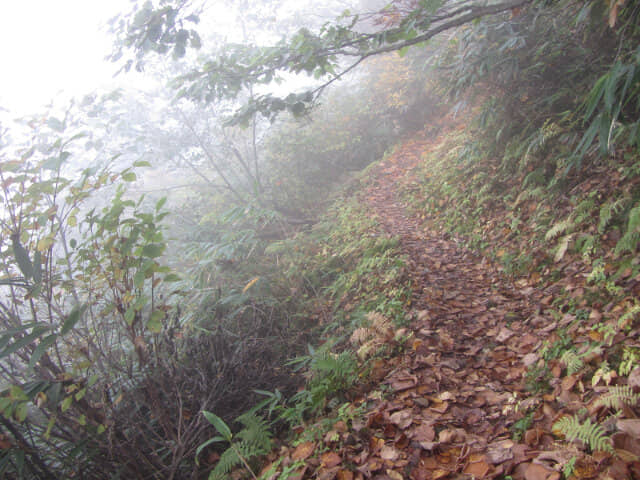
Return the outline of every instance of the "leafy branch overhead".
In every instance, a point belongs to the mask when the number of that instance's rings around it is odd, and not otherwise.
[[[178,91],[178,96],[205,102],[227,99],[236,99],[242,92],[251,91],[254,86],[267,85],[282,79],[282,74],[305,74],[320,80],[319,85],[301,93],[291,93],[283,98],[270,93],[254,94],[244,107],[236,112],[235,121],[239,124],[258,112],[269,119],[286,110],[296,115],[302,114],[315,101],[325,88],[358,66],[369,57],[394,51],[402,53],[409,47],[423,43],[443,32],[466,24],[487,15],[492,15],[521,7],[533,0],[508,0],[501,2],[489,2],[438,0],[422,0],[400,14],[390,5],[373,16],[373,28],[370,19],[346,11],[338,19],[327,23],[317,32],[304,28],[272,45],[266,46],[254,44],[228,43],[204,57],[200,64],[174,80],[174,86]],[[150,52],[165,54],[172,52],[174,57],[183,57],[187,47],[201,48],[200,38],[195,30],[187,30],[184,25],[197,22],[199,17],[191,12],[184,1],[177,2],[173,5],[154,9],[149,1],[115,27],[120,34],[120,41],[110,60],[119,61],[125,53],[131,55],[122,68],[128,70],[134,66],[138,70],[143,70],[146,54]]]

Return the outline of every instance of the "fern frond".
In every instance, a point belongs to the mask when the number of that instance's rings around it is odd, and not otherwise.
[[[592,191],[587,198],[583,200],[575,207],[573,215],[573,220],[576,225],[578,225],[586,221],[591,221],[593,215],[596,208],[596,204],[595,199],[598,193],[597,191]]]
[[[378,312],[370,312],[366,317],[372,322],[372,328],[380,335],[386,336],[390,333],[392,329],[392,325],[390,321],[384,316]]]
[[[628,252],[632,253],[636,250],[637,246],[640,241],[640,204],[636,204],[629,212],[628,217],[628,222],[626,232],[618,242],[615,248],[615,252],[619,254],[621,253]]]
[[[618,325],[622,328],[626,328],[630,326],[633,322],[640,312],[640,303],[636,303],[626,310],[624,314],[620,317],[618,321]]]
[[[545,193],[545,189],[542,187],[537,187],[533,189],[526,189],[521,192],[516,199],[513,206],[517,206],[524,202],[528,200],[534,200],[539,199],[544,197]]]
[[[608,202],[601,207],[599,214],[600,219],[598,227],[598,233],[603,234],[606,228],[611,222],[613,218],[621,212],[624,208],[627,199],[623,197],[611,202]]]
[[[238,432],[237,437],[244,441],[252,449],[247,452],[246,458],[266,454],[271,450],[271,444],[272,438],[268,422],[264,419],[252,413],[246,413],[237,418],[245,427],[245,428]]]
[[[223,480],[229,478],[227,476],[232,469],[240,465],[242,461],[235,451],[231,448],[224,451],[215,467],[211,472],[208,478],[210,480]]]
[[[640,394],[633,392],[632,388],[628,385],[609,386],[609,391],[601,397],[596,400],[595,405],[598,406],[603,406],[618,410],[622,409],[624,405],[635,407],[640,399]]]
[[[577,439],[581,441],[593,451],[600,450],[600,451],[613,452],[610,438],[606,436],[603,427],[587,418],[584,423],[581,424],[577,416],[570,417],[566,416],[557,421],[553,426],[553,430],[561,433],[566,437],[568,441],[573,441]]]
[[[555,224],[549,229],[545,235],[545,240],[549,241],[553,239],[562,233],[568,231],[574,227],[574,223],[571,218],[567,218]]]
[[[574,351],[568,350],[562,355],[560,360],[566,365],[568,375],[571,375],[579,371],[584,367],[584,363],[581,357],[577,355]]]
[[[373,329],[361,327],[355,330],[354,331],[350,338],[350,343],[355,346],[362,345],[368,342],[371,338],[375,337],[376,333]]]

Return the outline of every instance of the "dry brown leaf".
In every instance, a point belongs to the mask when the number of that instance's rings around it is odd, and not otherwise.
[[[513,445],[513,442],[509,440],[506,440],[498,443],[493,444],[488,447],[486,452],[488,460],[494,465],[502,463],[512,459],[514,457],[512,449]]]
[[[640,419],[621,419],[616,421],[616,427],[621,431],[627,434],[636,439],[640,439]]]
[[[500,342],[504,342],[511,338],[516,333],[512,331],[505,327],[503,327],[500,331],[498,335],[496,337],[496,341]]]
[[[334,452],[327,452],[322,454],[320,458],[321,460],[321,464],[327,468],[332,468],[340,464],[342,460],[341,456]]]
[[[336,467],[334,468],[323,468],[321,467],[318,471],[316,475],[317,480],[331,480],[335,479],[339,470],[340,469]]]
[[[468,463],[463,472],[468,475],[472,475],[475,479],[481,479],[485,477],[492,467],[484,460],[484,455],[480,460],[471,462]]]
[[[379,454],[382,459],[391,461],[395,461],[399,458],[400,454],[398,450],[395,448],[391,446],[385,445],[380,449],[380,453]]]
[[[315,443],[311,442],[304,442],[296,447],[295,451],[292,454],[291,458],[294,460],[304,460],[311,456],[315,449]]]
[[[353,480],[354,476],[353,472],[346,470],[339,470],[337,474],[337,479],[340,480]]]
[[[525,480],[560,480],[560,473],[557,472],[542,465],[534,463],[530,463],[526,468],[524,474]]]
[[[420,442],[430,442],[434,440],[435,436],[435,430],[431,425],[427,424],[423,424],[411,430],[410,437],[414,440]]]
[[[418,378],[406,371],[400,372],[392,377],[386,382],[397,392],[403,391],[415,387],[418,383]]]
[[[411,425],[413,417],[413,412],[410,408],[405,410],[403,410],[393,413],[390,417],[390,421],[397,426],[402,429],[406,429],[407,427]]]
[[[386,472],[388,477],[392,480],[403,480],[403,476],[400,473],[390,469],[387,469]]]

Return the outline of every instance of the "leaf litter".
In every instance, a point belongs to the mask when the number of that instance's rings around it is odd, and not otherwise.
[[[557,328],[569,326],[571,319],[556,320],[548,310],[556,286],[544,290],[527,281],[509,282],[495,265],[462,247],[458,238],[433,228],[428,218],[410,215],[398,194],[401,186],[439,139],[416,136],[403,144],[371,172],[372,180],[364,195],[369,207],[375,212],[386,232],[399,238],[408,261],[413,291],[411,309],[413,334],[402,355],[387,362],[391,366],[381,380],[384,394],[377,390],[361,395],[352,404],[366,407],[366,414],[330,436],[343,441],[307,443],[278,452],[283,458],[308,462],[296,478],[341,479],[410,479],[414,480],[511,478],[515,480],[557,480],[569,463],[573,465],[570,479],[627,478],[640,466],[640,428],[636,419],[617,420],[618,433],[611,437],[618,457],[602,451],[589,454],[573,445],[561,444],[551,427],[563,415],[570,415],[586,405],[584,385],[577,374],[560,380],[561,365],[556,362],[549,382],[553,391],[531,394],[525,386],[526,371],[541,362],[540,348],[544,342],[557,340]],[[576,272],[567,267],[567,278],[558,282],[570,285]],[[324,450],[319,462],[311,454]]]

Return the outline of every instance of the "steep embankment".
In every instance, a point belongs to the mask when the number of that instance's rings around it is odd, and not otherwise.
[[[367,394],[355,394],[320,431],[322,436],[281,450],[279,466],[292,465],[302,478],[377,479],[507,478],[531,480],[569,478],[628,478],[637,472],[640,450],[638,422],[635,409],[638,400],[636,364],[634,290],[637,285],[637,263],[629,267],[629,255],[613,255],[615,234],[602,227],[599,244],[588,252],[609,260],[601,267],[604,279],[594,285],[592,273],[601,263],[585,255],[578,240],[595,230],[589,224],[620,196],[617,186],[634,198],[636,181],[625,182],[613,167],[596,181],[586,173],[549,190],[547,199],[535,199],[539,192],[514,198],[510,190],[532,191],[521,187],[522,178],[514,178],[510,185],[495,177],[502,187],[487,198],[487,208],[478,208],[476,179],[479,168],[493,169],[489,159],[486,165],[447,163],[447,156],[458,151],[460,135],[470,135],[462,126],[451,125],[437,137],[420,134],[400,144],[392,154],[371,169],[357,198],[379,223],[381,235],[397,236],[406,259],[413,297],[405,312],[413,320],[409,329],[396,331],[395,339],[406,338],[402,352],[373,364],[370,375],[381,383]],[[600,195],[580,221],[575,213],[596,191]],[[556,247],[554,229],[565,233]],[[370,328],[376,330],[376,316],[369,316]],[[621,265],[626,270],[616,277],[613,271]],[[358,345],[358,330],[350,340]],[[514,221],[521,208],[525,215]],[[518,260],[525,254],[529,263]]]

